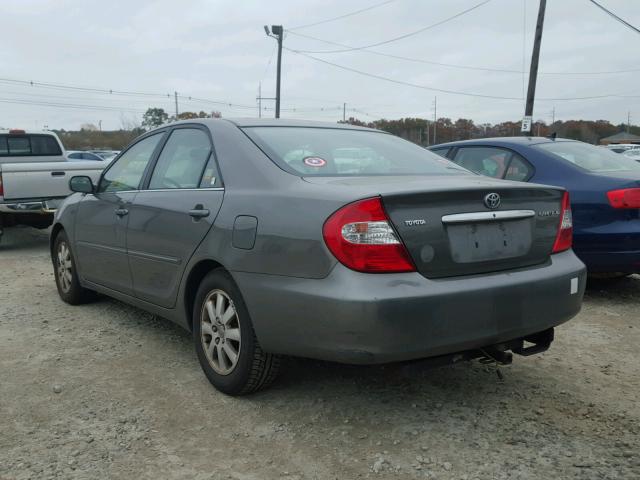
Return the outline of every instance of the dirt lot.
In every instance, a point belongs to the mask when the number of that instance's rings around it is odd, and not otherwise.
[[[516,357],[514,365],[502,368],[503,382],[493,368],[474,362],[428,370],[395,366],[368,368],[343,366],[303,360],[290,360],[280,380],[270,390],[239,400],[217,393],[207,382],[195,358],[190,335],[172,324],[108,298],[83,307],[68,307],[57,296],[47,250],[47,232],[9,229],[0,249],[0,479],[94,478],[287,479],[413,478],[426,479],[640,479],[640,371],[637,351],[640,344],[640,278],[590,286],[582,314],[556,331],[556,341],[547,354],[528,358]]]

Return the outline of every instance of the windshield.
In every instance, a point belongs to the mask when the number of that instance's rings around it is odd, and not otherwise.
[[[535,145],[533,147],[550,152],[586,170],[593,172],[610,172],[636,170],[640,170],[640,164],[623,155],[615,153],[607,149],[580,142],[553,142]]]
[[[470,172],[439,156],[419,146],[394,136],[385,133],[359,130],[304,127],[248,127],[243,130],[278,166],[291,173],[301,176],[348,176],[470,174]]]

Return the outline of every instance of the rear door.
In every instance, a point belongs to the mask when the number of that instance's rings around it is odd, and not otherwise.
[[[129,295],[133,295],[132,282],[126,250],[126,227],[128,222],[131,204],[137,193],[152,159],[166,133],[162,131],[143,138],[129,148],[104,174],[101,179],[95,194],[87,194],[79,204],[75,224],[75,241],[79,272],[84,279],[94,283]]]
[[[146,182],[146,187],[140,191],[131,205],[127,233],[127,245],[130,268],[132,273],[134,293],[139,299],[170,309],[175,303],[180,282],[187,262],[210,228],[222,203],[224,191],[217,166],[210,134],[206,127],[197,125],[182,125],[172,130]]]

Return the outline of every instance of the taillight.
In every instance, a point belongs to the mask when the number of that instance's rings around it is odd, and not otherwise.
[[[369,273],[415,272],[415,267],[405,247],[398,238],[385,212],[380,198],[376,197],[354,202],[343,207],[331,215],[326,221],[323,227],[323,235],[326,245],[335,257],[344,265],[353,270]]]
[[[552,253],[558,253],[570,249],[572,245],[573,235],[572,213],[570,204],[570,200],[568,192],[564,192],[561,209],[559,227],[553,248]]]
[[[607,192],[609,202],[612,207],[618,209],[635,209],[640,208],[640,188],[632,188],[628,189],[615,190]]]

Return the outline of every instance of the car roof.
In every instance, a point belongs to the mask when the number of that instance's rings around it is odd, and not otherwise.
[[[576,140],[561,138],[554,139],[546,137],[533,137],[518,136],[514,137],[501,137],[483,138],[451,142],[435,145],[429,148],[436,148],[450,146],[459,146],[467,144],[481,145],[485,144],[502,146],[517,145],[523,146],[540,144],[544,143],[561,142],[575,142]]]
[[[346,124],[342,124],[329,122],[302,120],[262,118],[226,118],[222,119],[197,119],[183,120],[162,125],[163,128],[181,124],[199,124],[208,125],[218,122],[224,122],[231,123],[239,127],[275,126],[282,127],[307,127],[355,130],[378,132],[387,133],[380,130]]]
[[[22,132],[26,135],[32,135],[36,134],[41,135],[47,135],[56,136],[55,132],[48,130],[30,130],[18,128],[4,129],[0,129],[0,134],[11,134],[11,132],[17,130]]]

